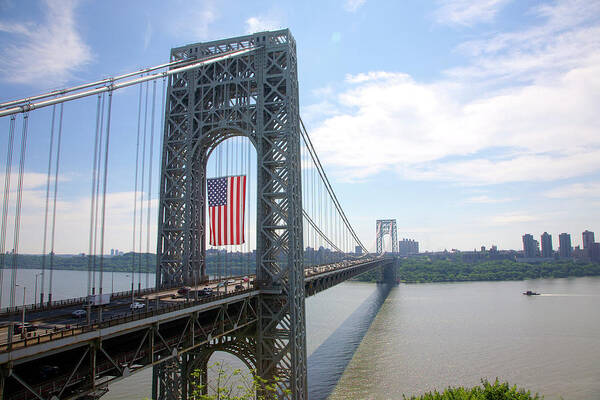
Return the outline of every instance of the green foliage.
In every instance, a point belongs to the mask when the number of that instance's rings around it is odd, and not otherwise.
[[[192,392],[189,398],[193,400],[259,400],[276,399],[279,394],[289,394],[289,390],[285,390],[281,393],[277,385],[279,378],[274,376],[274,383],[269,383],[264,379],[255,374],[255,370],[245,374],[241,369],[234,369],[221,362],[216,362],[207,368],[217,376],[213,379],[211,379],[208,385],[201,384],[201,370],[197,369],[192,372]]]
[[[449,387],[441,393],[436,391],[427,393],[420,396],[403,397],[404,400],[539,400],[544,399],[537,394],[533,395],[530,392],[523,389],[518,389],[516,385],[510,388],[508,382],[500,383],[497,378],[492,385],[486,380],[481,379],[482,385],[471,388],[456,387],[456,388]]]
[[[148,253],[134,253],[130,252],[117,256],[105,256],[102,261],[103,265],[103,270],[107,272],[131,272],[133,264],[135,271],[155,273],[156,269],[156,254]],[[219,264],[223,269],[223,264],[227,264],[227,271],[234,275],[243,275],[249,272],[252,274],[255,270],[256,258],[252,253],[237,253],[221,254],[207,253],[207,271],[208,275],[217,274]],[[60,255],[53,256],[53,268],[60,270],[72,270],[87,271],[88,263],[94,263],[93,259],[86,255],[76,255],[72,256]],[[41,269],[44,262],[47,269],[50,267],[50,256],[46,256],[45,262],[42,255],[35,255],[19,254],[17,260],[17,264],[19,268],[28,269]],[[12,258],[12,254],[6,254],[6,265],[10,265]],[[99,261],[99,256],[95,256],[95,264],[98,269]]]
[[[427,257],[406,258],[400,261],[397,270],[397,276],[401,281],[409,283],[469,281],[492,281],[517,280],[543,278],[556,278],[590,276],[600,276],[600,263],[583,263],[570,260],[559,260],[534,264],[516,262],[511,260],[483,260],[476,262],[465,262],[459,259],[436,259],[432,260]],[[378,271],[371,271],[358,277],[357,280],[375,282],[378,278]]]

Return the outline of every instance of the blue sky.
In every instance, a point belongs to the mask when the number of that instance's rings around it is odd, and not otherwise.
[[[521,248],[521,234],[551,232],[556,249],[560,232],[571,233],[574,246],[581,243],[581,231],[600,227],[598,209],[600,201],[600,1],[591,0],[524,1],[488,0],[376,1],[372,0],[228,2],[226,6],[216,1],[58,1],[0,0],[0,101],[102,78],[165,62],[171,47],[289,26],[297,42],[301,113],[345,210],[367,247],[373,248],[376,218],[397,218],[400,237],[417,238],[424,250],[467,249],[495,244],[502,248]],[[88,184],[74,184],[88,176],[95,107],[92,98],[78,106],[66,106],[65,161],[61,168],[59,207],[64,235],[57,241],[57,252],[86,251],[85,234],[79,230],[77,221],[89,214]],[[128,250],[131,233],[123,221],[130,220],[131,179],[123,179],[135,150],[135,119],[137,92],[134,88],[114,98],[116,106],[110,209],[114,230],[107,246]],[[45,192],[49,110],[32,120],[32,145],[28,152],[26,191],[23,251],[39,251],[39,211]],[[6,140],[0,149],[0,160],[4,166]],[[4,118],[0,128],[5,133],[8,125]]]

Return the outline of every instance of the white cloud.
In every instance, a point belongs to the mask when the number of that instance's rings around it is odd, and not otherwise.
[[[250,33],[249,34],[262,31],[267,31],[281,29],[282,25],[280,21],[276,18],[271,16],[256,16],[246,19],[246,33]]]
[[[595,182],[593,183],[577,183],[558,187],[551,190],[545,192],[544,195],[551,198],[600,198],[600,183]]]
[[[366,0],[346,0],[344,5],[344,9],[349,12],[355,12],[361,7],[365,4]]]
[[[430,83],[417,82],[407,74],[387,71],[375,71],[346,76],[346,86],[334,97],[328,99],[328,115],[310,132],[320,157],[347,179],[359,179],[386,170],[394,170],[407,179],[445,180],[465,184],[492,184],[509,182],[544,181],[574,177],[600,171],[600,115],[597,111],[600,102],[600,21],[594,25],[586,24],[569,27],[569,39],[560,42],[563,50],[558,51],[554,35],[537,36],[539,43],[531,53],[525,45],[522,52],[492,56],[499,64],[488,63],[492,49],[475,56],[465,70],[486,64],[485,84],[479,84],[466,74]],[[544,26],[523,31],[520,35],[527,36],[531,30],[544,30],[547,24],[556,24],[549,16]],[[533,61],[529,67],[523,65],[538,58],[544,59],[546,64],[540,66]],[[595,38],[586,37],[593,30],[599,30]],[[547,8],[546,15],[552,15],[553,11]],[[574,6],[583,6],[576,0]]]
[[[175,36],[186,42],[195,42],[215,39],[215,30],[213,24],[219,18],[218,8],[215,4],[214,0],[178,0],[171,3],[164,3],[168,5],[164,11],[164,14],[169,14],[168,16],[160,19],[161,24]]]
[[[0,49],[0,74],[4,80],[16,83],[23,83],[35,85],[47,84],[61,85],[72,78],[73,74],[91,61],[93,57],[91,50],[77,32],[75,10],[78,2],[74,0],[67,0],[59,2],[47,0],[43,3],[47,9],[47,19],[39,25],[31,22],[22,23],[11,21],[0,21],[0,30],[12,35],[15,39]]]
[[[473,25],[482,22],[489,22],[493,20],[496,15],[510,0],[441,0],[439,9],[435,12],[435,16],[438,23],[453,25]]]
[[[467,203],[484,204],[490,204],[508,202],[514,201],[514,199],[512,198],[493,198],[486,195],[481,195],[479,196],[475,196],[468,198],[465,200]]]
[[[150,44],[152,37],[152,25],[150,20],[148,19],[146,22],[146,28],[144,32],[144,49],[147,50]]]
[[[490,217],[490,223],[496,225],[510,225],[514,224],[530,222],[539,220],[540,217],[525,213],[508,213],[494,216]]]
[[[90,197],[64,198],[59,188],[59,196],[56,209],[56,241],[55,248],[57,253],[71,253],[88,252],[90,209]],[[107,193],[106,201],[105,242],[105,249],[116,248],[126,251],[131,251],[134,191]],[[31,188],[23,191],[22,214],[20,232],[20,253],[41,253],[43,246],[43,234],[45,203],[45,182],[44,185],[38,185],[37,189]],[[151,202],[151,226],[150,239],[151,245],[156,237],[156,216],[158,200],[154,198]],[[14,223],[14,204],[8,219],[6,249],[12,248]],[[144,201],[143,235],[142,244],[145,251],[146,239],[146,223],[147,201]],[[48,219],[48,233],[50,233],[51,212]],[[48,235],[47,250],[50,250],[50,238]],[[16,196],[11,195],[11,201],[13,204]],[[137,196],[138,202],[142,192],[138,192]],[[136,243],[140,237],[136,235]],[[156,249],[151,247],[152,253]],[[137,214],[139,220],[139,208]]]
[[[457,68],[447,71],[448,75],[455,79],[465,79],[471,81],[475,79],[519,80],[525,82],[554,80],[559,74],[587,63],[593,62],[600,44],[600,29],[598,17],[600,13],[600,1],[565,0],[559,0],[551,6],[547,5],[533,9],[534,14],[545,22],[523,30],[501,33],[482,39],[467,41],[457,48],[468,56],[473,57],[471,65]]]

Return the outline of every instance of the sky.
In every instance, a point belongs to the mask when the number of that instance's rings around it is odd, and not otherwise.
[[[501,249],[521,249],[521,235],[549,232],[557,249],[559,232],[571,233],[573,246],[580,245],[582,230],[600,230],[600,0],[519,1],[515,0],[437,0],[393,1],[353,0],[229,2],[205,1],[60,1],[0,0],[0,102],[112,76],[168,61],[171,47],[289,27],[297,42],[300,112],[347,216],[368,248],[375,250],[375,219],[397,219],[399,237],[419,240],[422,250],[472,249],[495,244]],[[86,252],[88,237],[80,222],[89,219],[89,175],[94,131],[95,99],[87,99],[79,105],[65,105],[65,139],[59,176],[57,252]],[[135,149],[138,93],[133,89],[115,96],[115,140],[112,145],[108,216],[111,228],[105,248],[131,249],[131,204],[135,191],[130,174]],[[21,251],[40,252],[48,159],[50,108],[32,117],[25,173]],[[1,140],[0,163],[4,172],[7,139]],[[8,119],[0,119],[0,132],[7,138]],[[153,177],[158,177],[158,161],[153,162]],[[154,139],[154,152],[159,155],[159,138]],[[156,195],[150,205],[156,210]]]

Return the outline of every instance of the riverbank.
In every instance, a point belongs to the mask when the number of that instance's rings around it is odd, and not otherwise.
[[[431,260],[423,256],[422,258],[402,259],[397,267],[397,278],[403,283],[449,282],[480,281],[511,281],[542,278],[558,278],[596,276],[600,276],[600,263],[591,263],[559,260],[534,264],[524,263],[507,260],[489,260],[471,263],[451,260]],[[379,278],[378,271],[371,271],[355,278],[355,280],[367,282],[376,282]]]

